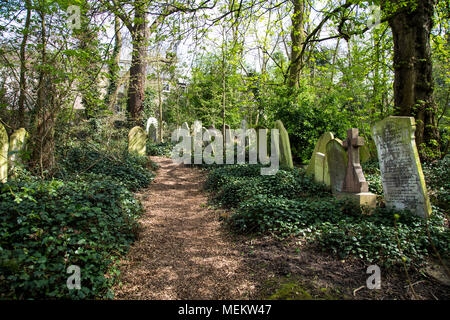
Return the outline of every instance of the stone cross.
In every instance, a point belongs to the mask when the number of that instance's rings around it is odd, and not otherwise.
[[[364,176],[361,165],[360,166],[359,147],[364,146],[364,141],[363,137],[358,137],[358,128],[352,128],[347,131],[347,139],[343,142],[343,146],[347,151],[348,159],[345,177],[343,184],[343,192],[354,193],[359,193],[368,192],[368,184]]]

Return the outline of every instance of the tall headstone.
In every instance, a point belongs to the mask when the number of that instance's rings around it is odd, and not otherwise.
[[[283,124],[281,120],[277,120],[275,123],[275,128],[279,130],[279,137],[280,141],[279,145],[280,149],[280,162],[281,166],[287,167],[292,169],[294,167],[292,157],[290,144],[289,137],[288,133]]]
[[[145,132],[145,130],[138,126],[134,126],[130,131],[128,135],[129,143],[128,148],[128,152],[133,153],[144,156],[146,155],[146,142],[147,136]]]
[[[415,122],[413,117],[404,117],[390,116],[381,121],[377,122],[372,129],[372,134],[377,148],[385,200],[388,208],[407,209],[419,216],[426,217],[432,212],[421,164],[415,140]]]
[[[197,164],[201,164],[202,162],[202,147],[203,143],[202,134],[202,125],[201,121],[195,120],[192,127],[192,149],[194,156],[194,163]]]
[[[28,135],[27,131],[23,128],[19,128],[21,129],[18,129],[12,134],[10,138],[9,149],[9,170],[13,170],[15,165],[18,161],[22,161],[22,153],[24,149],[25,143],[28,136]]]
[[[8,166],[8,156],[9,142],[8,135],[4,127],[0,122],[0,182],[5,183],[7,182]]]
[[[224,143],[228,141],[231,141],[233,138],[230,130],[231,130],[229,125],[227,124],[225,124],[225,133],[223,135],[224,139]]]
[[[146,130],[147,135],[149,135],[153,142],[157,142],[158,140],[157,136],[158,126],[158,121],[156,118],[152,117],[151,117],[147,119]]]
[[[325,164],[326,158],[326,145],[330,140],[334,139],[334,135],[330,132],[325,132],[319,139],[315,147],[311,158],[307,168],[306,173],[314,178],[314,181],[321,183],[328,183],[329,186],[329,176],[328,172],[325,172],[324,170],[326,166]]]
[[[376,195],[368,191],[368,184],[364,176],[360,162],[359,155],[359,147],[364,145],[364,139],[358,136],[358,128],[352,128],[347,131],[347,139],[343,142],[343,146],[347,151],[347,165],[342,189],[343,195],[349,197],[360,205],[368,206],[372,208],[376,207]]]
[[[339,193],[343,191],[343,186],[347,164],[347,154],[344,148],[340,139],[336,138],[329,141],[326,146],[326,155],[328,171],[330,179],[330,183],[331,191],[335,194]]]

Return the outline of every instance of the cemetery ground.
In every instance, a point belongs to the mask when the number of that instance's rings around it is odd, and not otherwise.
[[[240,170],[223,168],[209,171],[196,167],[173,163],[171,159],[162,157],[150,157],[159,167],[156,178],[148,188],[139,192],[145,212],[141,218],[137,241],[132,245],[129,252],[120,262],[121,275],[114,288],[116,299],[341,299],[450,299],[449,286],[433,278],[431,271],[419,268],[408,268],[407,274],[401,265],[381,268],[381,290],[369,290],[366,285],[368,261],[351,255],[342,258],[300,235],[281,236],[276,232],[249,233],[236,231],[229,222],[237,203],[249,195],[237,193],[239,188],[235,186],[243,181],[235,180],[234,189],[225,182],[232,174],[250,176],[259,169],[245,167]],[[304,195],[309,192],[322,193],[321,189],[305,180]],[[228,190],[215,189],[214,184],[228,185]],[[251,192],[258,193],[259,187],[253,183]]]
[[[429,194],[433,204],[433,215],[427,220],[410,214],[384,208],[380,171],[376,162],[367,162],[362,166],[368,182],[369,191],[377,195],[380,207],[370,214],[343,200],[336,199],[327,188],[307,175],[306,169],[282,167],[275,175],[261,176],[261,165],[176,166],[168,156],[173,147],[170,143],[155,143],[138,129],[131,129],[115,119],[93,120],[81,123],[73,130],[59,135],[57,143],[57,168],[47,180],[16,161],[10,168],[7,181],[0,189],[0,299],[316,299],[449,299],[449,287],[438,268],[441,262],[434,252],[448,265],[449,252],[448,205],[449,158],[423,165]],[[381,290],[370,290],[366,287],[367,267],[375,263],[381,267]],[[77,265],[81,271],[81,285],[79,291],[67,287],[68,269]],[[134,154],[134,149],[144,154]]]

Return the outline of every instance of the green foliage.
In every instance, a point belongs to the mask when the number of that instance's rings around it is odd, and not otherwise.
[[[158,156],[171,157],[171,153],[174,146],[174,144],[170,142],[156,143],[151,142],[149,138],[147,141],[146,147],[146,151],[147,155],[152,156]]]
[[[118,272],[115,264],[120,255],[125,253],[133,239],[137,224],[136,219],[142,210],[139,203],[125,186],[108,176],[103,175],[88,174],[80,177],[75,181],[63,181],[59,180],[26,182],[22,181],[12,181],[2,186],[0,192],[0,232],[2,236],[0,243],[0,298],[5,299],[65,298],[78,299],[105,297],[111,297],[112,293],[109,289]],[[81,290],[69,290],[65,284],[69,275],[65,272],[70,265],[78,265],[81,269]]]
[[[65,152],[65,156],[60,161],[61,168],[60,175],[67,179],[71,176],[81,175],[85,173],[93,173],[111,176],[115,181],[123,183],[129,189],[133,191],[146,186],[153,180],[154,176],[148,169],[149,160],[145,157],[131,154],[125,152],[120,156],[116,154],[114,157],[103,152],[93,150],[87,146],[83,147],[78,147],[70,148]]]
[[[212,170],[207,179],[206,184],[206,189],[218,191],[215,195],[215,200],[222,205],[226,207],[237,207],[241,202],[250,198],[255,194],[271,196],[272,195],[288,199],[300,197],[300,195],[307,196],[330,196],[329,192],[326,190],[324,185],[320,185],[313,182],[310,177],[306,176],[304,171],[295,169],[291,170],[280,170],[274,175],[269,175],[261,176],[260,171],[261,165],[226,165]]]

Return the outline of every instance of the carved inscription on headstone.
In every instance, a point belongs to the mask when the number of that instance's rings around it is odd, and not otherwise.
[[[408,209],[420,216],[425,217],[431,213],[431,209],[421,165],[414,137],[415,127],[414,117],[396,117],[392,116],[376,123],[372,130],[373,137],[377,147],[385,199],[387,207],[401,209]]]

